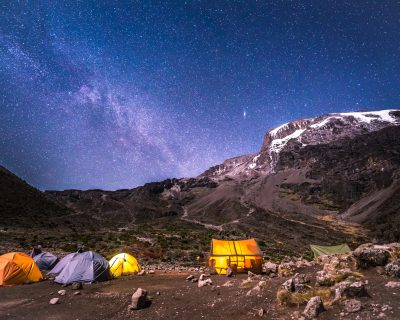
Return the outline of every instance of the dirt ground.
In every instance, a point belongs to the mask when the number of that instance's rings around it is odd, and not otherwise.
[[[282,277],[267,279],[267,286],[258,295],[246,296],[247,291],[258,283],[257,279],[250,287],[240,288],[240,283],[248,276],[244,274],[236,275],[231,278],[215,275],[211,276],[213,286],[198,288],[197,284],[185,281],[189,273],[168,272],[159,271],[154,274],[142,276],[128,276],[106,282],[85,285],[80,295],[73,295],[74,291],[69,287],[64,288],[50,281],[44,281],[40,283],[10,287],[0,287],[0,319],[50,319],[55,320],[70,319],[139,319],[143,320],[160,319],[240,319],[259,318],[258,311],[261,307],[267,312],[262,318],[269,319],[298,319],[305,306],[285,308],[277,304],[276,293],[280,286],[287,278]],[[363,304],[363,308],[359,313],[340,315],[344,310],[344,306],[339,303],[330,308],[319,316],[319,319],[356,319],[360,320],[369,319],[400,319],[400,289],[386,288],[385,284],[389,281],[397,281],[377,274],[375,270],[370,270],[363,273],[368,281],[367,288],[370,298],[360,298]],[[148,308],[135,311],[128,311],[131,294],[139,287],[148,290],[153,302]],[[298,271],[313,276],[318,267],[310,267]],[[50,305],[49,300],[54,297],[60,297],[60,303],[56,305]],[[65,296],[59,296],[57,291],[65,288],[67,292]],[[229,280],[233,282],[233,286],[227,287],[221,286]]]

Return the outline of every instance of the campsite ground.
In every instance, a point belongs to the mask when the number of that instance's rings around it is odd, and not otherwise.
[[[240,288],[240,283],[248,277],[244,274],[235,276],[229,279],[224,276],[211,276],[214,285],[200,288],[194,283],[184,281],[189,273],[167,272],[160,271],[153,274],[148,274],[144,276],[127,276],[111,281],[84,286],[80,295],[73,295],[74,291],[69,287],[63,288],[59,285],[49,281],[34,284],[9,287],[0,287],[0,319],[52,319],[57,320],[70,319],[142,319],[241,319],[258,318],[258,309],[263,308],[267,312],[264,319],[298,319],[305,306],[285,308],[277,303],[276,294],[280,286],[287,278],[281,277],[267,279],[267,286],[259,294],[249,296],[245,295],[258,281],[245,288]],[[384,287],[389,279],[377,274],[376,270],[372,269],[364,272],[364,279],[368,280],[367,288],[370,298],[360,298],[363,304],[363,308],[360,312],[339,316],[344,309],[342,305],[338,304],[320,315],[319,319],[378,319],[379,313],[383,319],[400,319],[400,289]],[[139,287],[148,290],[153,302],[148,308],[136,311],[128,311],[128,307],[132,293]],[[314,279],[315,272],[321,268],[314,266],[297,271],[310,275]],[[56,305],[50,305],[49,300],[54,297],[60,297],[60,303]],[[59,296],[57,292],[65,288],[67,292],[65,296]],[[222,285],[228,281],[232,281],[233,285],[228,287]]]

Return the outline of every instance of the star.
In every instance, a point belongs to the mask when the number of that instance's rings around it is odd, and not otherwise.
[[[93,188],[113,189],[130,188],[149,182],[174,177],[193,177],[229,158],[259,152],[266,131],[292,120],[342,111],[398,108],[400,104],[398,44],[400,40],[398,9],[395,1],[370,1],[360,9],[360,1],[309,2],[252,1],[245,4],[231,1],[172,2],[124,1],[6,1],[0,8],[0,164],[15,170],[16,174],[40,189]]]

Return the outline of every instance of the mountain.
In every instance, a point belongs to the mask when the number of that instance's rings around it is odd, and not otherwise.
[[[2,218],[0,224],[4,229],[11,226],[30,227],[37,225],[49,227],[50,226],[47,222],[49,217],[56,217],[66,215],[69,211],[67,208],[47,198],[47,196],[35,188],[31,186],[0,165],[0,210]]]
[[[256,237],[263,249],[271,255],[298,254],[307,254],[309,243],[330,244],[345,242],[355,245],[369,238],[393,241],[400,239],[399,191],[400,182],[400,109],[332,114],[290,122],[267,132],[259,152],[255,154],[239,156],[212,167],[196,178],[171,179],[147,184],[136,188],[116,191],[86,190],[47,191],[44,198],[69,209],[71,214],[62,217],[52,216],[48,219],[58,226],[57,235],[41,230],[33,232],[37,241],[42,241],[65,250],[78,241],[103,252],[108,253],[125,248],[150,257],[168,259],[189,259],[208,250],[210,237]]]

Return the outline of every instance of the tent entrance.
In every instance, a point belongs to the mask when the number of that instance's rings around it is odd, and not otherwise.
[[[224,240],[212,239],[210,255],[208,261],[208,265],[218,273],[221,274],[225,274],[229,266],[235,271],[241,272],[250,271],[260,273],[262,269],[262,253],[255,240],[256,239],[236,240]]]
[[[237,271],[237,269],[244,269],[245,267],[245,256],[241,256],[235,255],[237,256],[230,256],[229,259],[229,265],[232,267],[233,271]]]

